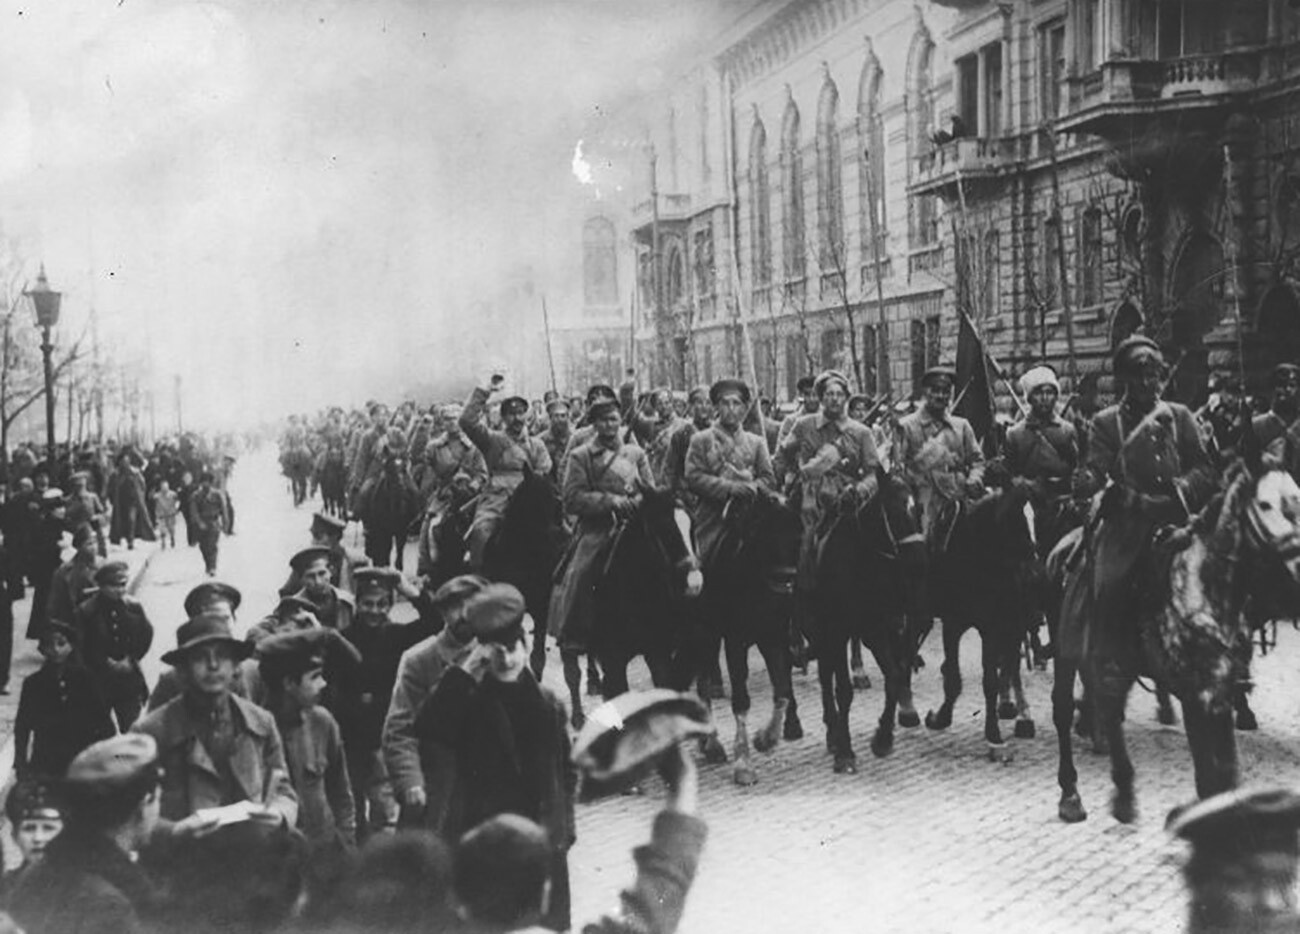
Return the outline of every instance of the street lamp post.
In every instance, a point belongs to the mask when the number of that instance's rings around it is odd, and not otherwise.
[[[42,330],[42,340],[41,349],[43,358],[45,398],[47,446],[47,456],[51,465],[56,461],[55,440],[55,406],[52,356],[53,348],[51,330],[58,324],[62,294],[50,289],[42,263],[35,287],[23,293],[32,300],[35,311],[37,324]]]

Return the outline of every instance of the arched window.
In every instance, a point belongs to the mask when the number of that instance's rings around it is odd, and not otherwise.
[[[860,145],[859,176],[861,215],[861,241],[864,245],[864,261],[871,261],[874,257],[872,236],[882,239],[886,228],[885,197],[885,163],[884,128],[880,102],[881,95],[882,73],[878,60],[872,53],[864,67],[860,81],[858,111],[858,121]]]
[[[583,230],[584,280],[584,303],[591,306],[618,305],[616,237],[613,223],[605,217],[595,217],[586,221]]]
[[[802,279],[806,273],[806,259],[804,203],[802,184],[802,161],[799,148],[800,118],[797,106],[791,99],[787,105],[782,123],[781,148],[780,160],[783,207],[783,274],[787,280]]]
[[[843,273],[845,269],[841,147],[838,126],[838,91],[833,81],[827,78],[819,98],[816,133],[818,234],[819,238],[819,263],[823,274]]]
[[[755,287],[767,286],[771,281],[772,266],[771,243],[770,194],[766,149],[766,133],[762,121],[756,117],[751,133],[749,155],[750,228],[753,266],[753,283]]]
[[[668,254],[666,268],[667,290],[667,298],[669,306],[673,307],[681,303],[685,296],[685,262],[680,247],[674,244]]]
[[[933,150],[932,134],[934,129],[933,90],[933,68],[934,42],[923,28],[914,41],[911,59],[908,92],[908,106],[909,112],[908,141],[911,164],[909,171],[914,171],[918,161]],[[914,247],[928,246],[937,242],[937,217],[933,195],[917,195],[910,198],[910,223],[909,238]]]

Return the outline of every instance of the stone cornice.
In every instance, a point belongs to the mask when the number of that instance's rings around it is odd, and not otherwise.
[[[771,72],[792,59],[811,44],[843,27],[848,21],[860,15],[870,0],[808,0],[808,2],[791,2],[773,14],[771,18],[718,54],[718,64],[733,76],[735,87],[739,88]]]

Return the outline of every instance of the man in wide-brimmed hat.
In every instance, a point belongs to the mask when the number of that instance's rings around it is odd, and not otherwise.
[[[468,537],[470,565],[473,570],[481,571],[487,543],[498,528],[511,495],[522,481],[526,468],[539,475],[550,475],[552,459],[541,440],[528,434],[525,420],[531,406],[523,396],[509,396],[501,401],[502,429],[492,429],[484,422],[483,415],[491,396],[501,390],[504,380],[494,375],[487,388],[476,388],[472,393],[458,421],[461,428],[483,455],[490,476],[480,496]]]
[[[295,826],[299,804],[289,778],[280,736],[271,713],[230,692],[237,665],[254,651],[249,643],[235,638],[227,621],[216,616],[197,616],[177,629],[177,648],[163,655],[163,661],[173,666],[181,676],[183,693],[141,719],[132,730],[151,736],[157,743],[160,762],[164,770],[160,830],[175,835],[201,835],[218,827],[217,818],[205,810],[248,801],[250,818],[270,824]]]

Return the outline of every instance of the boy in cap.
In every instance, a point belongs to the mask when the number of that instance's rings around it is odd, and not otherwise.
[[[431,789],[438,789],[451,779],[445,762],[434,763],[436,770],[427,774],[415,728],[416,716],[445,673],[465,659],[475,645],[473,630],[465,613],[466,602],[488,585],[487,580],[476,575],[461,575],[443,584],[432,597],[432,608],[445,624],[439,633],[409,648],[400,658],[396,680],[384,722],[382,743],[385,762],[401,807],[403,825],[414,825],[423,820],[436,825],[439,816],[425,814]]]
[[[504,814],[520,815],[542,826],[551,880],[551,902],[542,924],[560,932],[570,928],[570,901],[567,854],[575,839],[574,804],[576,773],[571,757],[564,705],[554,694],[537,683],[528,667],[528,650],[524,627],[525,605],[523,595],[510,584],[490,583],[466,602],[465,615],[478,644],[458,666],[449,669],[418,714],[415,731],[432,757],[450,751],[455,763],[455,782],[447,802],[430,801],[430,809],[444,817],[439,832],[452,840],[489,818]]]
[[[419,620],[398,625],[389,618],[397,589],[414,596],[399,571],[389,568],[365,568],[357,571],[357,612],[354,624],[341,635],[354,647],[360,659],[359,666],[340,683],[334,707],[343,735],[356,805],[360,843],[374,830],[397,825],[398,811],[381,753],[383,724],[394,689],[399,661],[406,650],[436,633],[443,621],[432,607],[422,606]]]
[[[141,603],[126,594],[129,578],[129,568],[125,562],[113,561],[101,566],[94,575],[99,591],[78,606],[74,616],[74,626],[79,635],[83,661],[95,679],[103,696],[113,709],[119,730],[126,731],[140,714],[149,693],[139,664],[152,645],[154,630]]]
[[[217,617],[199,616],[178,627],[177,648],[163,655],[162,660],[176,668],[182,677],[183,694],[142,718],[132,729],[155,739],[164,773],[159,831],[166,836],[202,835],[216,828],[218,821],[207,809],[248,801],[250,818],[268,824],[295,826],[298,812],[297,798],[288,776],[281,738],[271,714],[230,691],[238,662],[252,654],[252,646],[235,638],[227,622]]]
[[[290,560],[290,565],[303,584],[301,589],[293,595],[309,602],[315,606],[317,619],[324,627],[342,631],[351,626],[355,610],[355,601],[352,594],[333,585],[330,564],[330,549],[320,546],[311,546],[296,553]]]
[[[176,492],[172,490],[167,479],[161,479],[158,488],[152,495],[152,502],[157,530],[157,537],[162,548],[176,548],[175,536],[176,518],[179,512],[179,500]]]
[[[4,811],[14,841],[22,857],[22,863],[15,869],[6,873],[0,881],[0,905],[4,905],[20,879],[42,860],[46,847],[63,829],[63,806],[48,781],[21,780],[11,788],[5,800]]]
[[[510,496],[522,481],[525,465],[535,474],[550,475],[552,467],[550,456],[541,440],[528,434],[525,421],[530,404],[521,396],[508,397],[501,402],[502,429],[490,429],[481,418],[491,396],[500,391],[504,382],[502,377],[493,375],[488,388],[475,388],[457,422],[465,434],[482,453],[489,473],[489,478],[480,496],[468,537],[470,566],[475,572],[482,569],[486,546],[502,520]]]
[[[14,769],[20,776],[31,775],[60,778],[76,755],[94,742],[112,736],[115,730],[108,707],[95,680],[75,656],[75,628],[59,620],[51,620],[38,646],[45,660],[43,666],[23,681],[14,728]]]
[[[356,813],[339,725],[328,711],[318,705],[326,682],[323,674],[326,629],[313,629],[269,637],[258,644],[257,653],[260,676],[267,692],[267,708],[273,713],[284,744],[285,761],[299,801],[298,828],[315,848],[353,847],[356,842]]]
[[[97,543],[97,552],[100,558],[107,557],[107,546],[104,531],[104,525],[107,518],[107,509],[98,495],[89,489],[90,474],[85,471],[77,471],[71,475],[67,522],[74,529],[84,524],[91,528]]]
[[[64,828],[47,846],[43,859],[19,880],[9,901],[8,909],[17,923],[30,932],[143,932],[156,892],[134,858],[149,839],[159,815],[159,760],[157,746],[149,736],[125,734],[98,742],[82,752],[70,765],[62,787],[66,807]]]
[[[83,524],[75,527],[72,534],[73,555],[56,570],[52,578],[47,606],[48,616],[53,619],[72,620],[77,607],[95,592],[96,587],[95,578],[98,562],[97,546],[93,531],[88,525]]]

